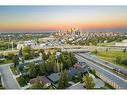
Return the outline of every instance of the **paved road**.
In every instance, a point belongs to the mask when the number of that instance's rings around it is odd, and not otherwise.
[[[6,89],[20,89],[20,88],[16,80],[14,79],[9,67],[10,64],[6,64],[4,65],[0,65],[0,72],[2,73],[3,79],[5,86]]]
[[[78,60],[78,61],[82,62],[86,62],[90,67],[95,69],[95,70],[99,72],[113,81],[118,84],[121,89],[127,89],[127,80],[124,79],[120,77],[105,69],[99,66],[88,60],[83,58],[83,57],[76,55],[76,57]]]

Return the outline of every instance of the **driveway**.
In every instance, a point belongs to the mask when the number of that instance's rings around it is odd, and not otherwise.
[[[9,65],[11,64],[7,64],[3,65],[0,65],[0,72],[2,73],[3,79],[4,84],[6,89],[20,89],[20,87],[16,80],[13,76],[12,72],[10,70],[10,66]]]

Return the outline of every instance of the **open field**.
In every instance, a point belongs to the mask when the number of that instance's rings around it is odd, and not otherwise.
[[[127,52],[124,53],[123,51],[106,51],[108,52],[104,51],[99,51],[98,49],[96,56],[107,61],[111,62],[112,63],[120,66],[127,69],[127,65],[121,64],[117,64],[115,61],[117,57],[126,58],[127,58]],[[94,53],[93,52],[93,54],[94,54]]]
[[[116,43],[111,42],[109,43],[98,43],[97,46],[111,46],[115,44]]]

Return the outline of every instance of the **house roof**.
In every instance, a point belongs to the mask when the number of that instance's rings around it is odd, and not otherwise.
[[[76,68],[81,67],[81,64],[77,63],[73,66]]]
[[[90,67],[86,64],[83,65],[77,64],[76,63],[74,67],[79,71],[82,73],[88,72],[90,69]]]
[[[60,73],[54,73],[50,75],[49,74],[48,78],[55,83],[56,82],[60,79]]]
[[[75,68],[71,67],[70,69],[69,67],[69,71],[68,69],[69,74],[73,76],[78,73],[78,70]]]
[[[50,83],[52,82],[47,78],[44,76],[39,76],[39,80],[45,84]],[[30,84],[34,84],[36,82],[36,78],[30,80]]]

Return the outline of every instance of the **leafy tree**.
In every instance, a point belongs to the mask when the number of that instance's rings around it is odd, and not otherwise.
[[[43,89],[44,85],[45,84],[41,81],[39,76],[38,75],[35,82],[32,86],[31,89]]]
[[[108,52],[108,48],[106,48],[106,52]]]
[[[49,62],[46,62],[46,70],[48,73],[49,74],[53,72],[53,63]]]
[[[9,54],[8,52],[8,59],[13,59],[14,55],[15,57],[14,53],[10,52]]]
[[[62,72],[64,69],[63,63],[60,63],[60,69],[57,69]]]
[[[89,77],[89,74],[85,74],[87,75],[83,76],[83,81],[85,85],[86,88],[89,89],[93,89],[95,86],[95,82],[94,84],[93,79],[90,75]]]
[[[116,64],[120,64],[121,63],[121,59],[123,58],[120,57],[116,57]]]
[[[34,49],[33,51],[28,45],[28,47],[24,47],[22,51],[23,51],[23,57],[28,60],[28,59],[32,59],[34,56],[33,57],[34,53]]]
[[[15,55],[14,57],[13,55],[13,60],[12,60],[14,64],[14,68],[15,67],[19,64],[19,58]]]
[[[73,66],[76,62],[77,64],[77,59],[74,54],[70,52],[69,55],[70,53],[70,58]]]
[[[24,57],[22,57],[21,61],[23,64],[25,60]]]
[[[96,70],[94,69],[90,72],[94,75],[96,75]]]
[[[28,47],[24,47],[23,49],[23,53],[30,53],[31,49],[29,46]]]
[[[36,75],[36,68],[35,63],[31,63],[28,65],[29,69],[28,72],[29,70],[29,76],[31,77],[35,77]]]
[[[46,63],[42,63],[41,65],[40,63],[40,69],[39,69],[41,74],[46,74],[47,72],[46,67]]]
[[[57,48],[57,52],[61,52],[61,49],[59,48]]]
[[[127,58],[122,58],[120,63],[126,65],[127,65]]]
[[[58,72],[57,65],[57,63],[54,63],[53,66],[53,70],[56,74]]]
[[[42,53],[44,53],[44,49],[40,49],[39,52],[40,53],[44,54]]]
[[[34,58],[33,57],[33,55],[29,54],[30,53],[25,53],[24,56],[25,61],[26,60]]]
[[[48,55],[44,52],[43,51],[42,58],[44,61],[48,60]]]
[[[77,77],[78,80],[81,81],[82,81],[82,76],[80,72],[78,72]]]
[[[19,51],[19,55],[20,57],[23,56],[22,49],[22,47]]]
[[[123,51],[124,54],[126,51],[126,47]]]
[[[53,55],[49,55],[48,62],[53,63],[57,62],[56,61],[56,59],[55,55],[51,54]]]
[[[68,73],[65,69],[63,73],[62,71],[60,77],[58,84],[58,88],[61,89],[66,89],[64,88],[68,87],[68,82],[69,80]]]

